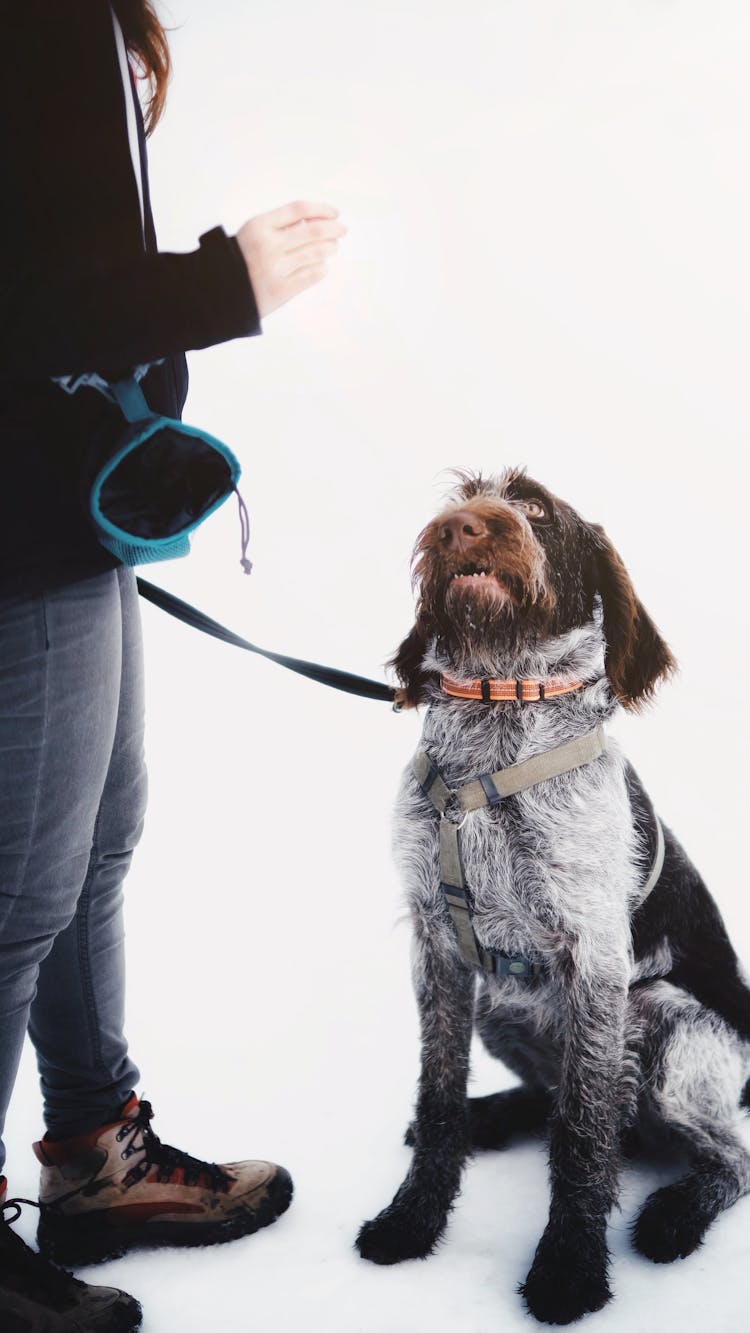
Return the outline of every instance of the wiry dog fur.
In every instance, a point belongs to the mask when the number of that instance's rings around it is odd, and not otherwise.
[[[640,899],[657,844],[652,805],[630,765],[612,740],[596,761],[467,815],[459,835],[476,936],[485,948],[524,955],[543,965],[534,978],[491,977],[465,964],[439,889],[438,814],[407,768],[398,797],[395,845],[414,924],[413,972],[422,1030],[422,1062],[415,1116],[407,1137],[414,1149],[412,1166],[391,1204],[359,1231],[361,1256],[383,1264],[430,1254],[442,1233],[470,1150],[504,1146],[515,1132],[549,1127],[552,1206],[522,1292],[531,1313],[546,1323],[568,1323],[609,1300],[606,1223],[616,1196],[622,1149],[656,1136],[681,1143],[691,1158],[687,1174],[649,1197],[633,1227],[633,1244],[646,1257],[662,1263],[690,1254],[718,1213],[750,1189],[750,1159],[737,1132],[741,1093],[750,1072],[750,997],[717,909],[699,875],[668,829],[663,873],[647,900]],[[637,597],[622,562],[606,536],[520,470],[494,478],[463,476],[455,499],[418,538],[414,567],[419,593],[416,623],[393,660],[410,704],[428,704],[422,744],[451,788],[579,737],[613,715],[618,706],[637,708],[674,667],[672,656]],[[452,676],[584,680],[584,689],[540,703],[488,703],[448,697],[439,687],[442,673]],[[487,1049],[517,1075],[520,1086],[493,1096],[466,1100],[470,1039],[474,1023]]]

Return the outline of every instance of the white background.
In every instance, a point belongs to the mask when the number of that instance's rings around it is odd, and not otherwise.
[[[263,337],[193,354],[186,419],[224,438],[242,458],[256,572],[242,575],[236,505],[230,502],[197,537],[190,560],[144,572],[258,643],[377,676],[410,624],[409,553],[417,531],[438,505],[451,465],[491,470],[520,463],[608,530],[683,669],[647,714],[616,725],[660,809],[705,874],[745,961],[750,955],[745,845],[748,690],[746,638],[748,203],[746,144],[750,18],[744,0],[548,0],[256,1],[172,0],[174,79],[166,118],[151,142],[152,191],[161,249],[192,250],[200,233],[300,197],[336,203],[350,230],[326,282],[267,319]],[[399,772],[417,742],[420,719],[326,691],[186,629],[145,604],[150,817],[128,881],[129,1037],[163,1137],[207,1158],[265,1155],[288,1164],[298,1185],[293,1209],[267,1233],[212,1251],[133,1256],[87,1276],[125,1286],[144,1301],[146,1333],[312,1329],[333,1333],[468,1333],[533,1327],[516,1294],[545,1221],[547,1187],[544,1149],[530,1145],[475,1161],[439,1255],[387,1271],[361,1262],[350,1248],[359,1223],[387,1202],[409,1163],[400,1138],[410,1112],[418,1048],[400,891],[389,857],[389,809]],[[745,1325],[748,1200],[724,1215],[696,1257],[658,1269],[631,1253],[626,1229],[641,1199],[670,1173],[628,1169],[611,1232],[617,1300],[589,1325],[605,1330],[729,1330]],[[36,1190],[29,1143],[41,1131],[35,1073],[26,1054],[7,1133],[12,1192]],[[512,1080],[477,1052],[474,1091],[490,1091]]]

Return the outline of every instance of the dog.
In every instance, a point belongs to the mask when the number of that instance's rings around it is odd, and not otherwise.
[[[430,1255],[443,1233],[470,1152],[505,1146],[514,1134],[547,1129],[552,1193],[549,1219],[520,1292],[537,1321],[566,1325],[610,1300],[606,1230],[623,1156],[641,1147],[676,1143],[688,1154],[688,1172],[648,1197],[631,1229],[635,1249],[654,1262],[669,1262],[694,1252],[714,1218],[750,1189],[750,1157],[738,1132],[750,1071],[750,996],[715,902],[671,831],[662,826],[636,773],[601,727],[621,707],[636,711],[675,669],[673,655],[637,596],[624,564],[605,533],[518,468],[493,477],[461,473],[449,503],[418,537],[413,565],[418,598],[415,624],[392,660],[406,706],[428,705],[421,751],[404,774],[397,801],[394,846],[409,901],[414,933],[413,975],[421,1028],[421,1067],[415,1113],[405,1141],[413,1146],[412,1164],[392,1203],[358,1232],[360,1256],[383,1265]],[[490,1096],[468,1099],[469,1049],[474,1024],[486,1048],[516,1075],[520,1085]]]

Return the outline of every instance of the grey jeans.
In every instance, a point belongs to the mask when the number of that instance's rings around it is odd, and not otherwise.
[[[0,1134],[11,1095],[27,1029],[36,1048],[47,1126],[57,1137],[93,1128],[115,1115],[139,1079],[123,1034],[124,982],[122,883],[143,827],[147,793],[144,747],[143,653],[137,590],[133,569],[122,567],[42,594],[0,597]],[[5,1156],[0,1142],[0,1170]]]

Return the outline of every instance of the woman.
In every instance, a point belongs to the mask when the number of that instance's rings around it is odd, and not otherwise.
[[[138,1077],[123,1035],[122,882],[141,832],[146,799],[141,641],[135,574],[99,545],[88,520],[81,478],[88,440],[105,426],[115,429],[117,412],[95,385],[148,365],[141,387],[152,410],[179,417],[188,387],[184,351],[260,333],[260,318],[321,279],[345,229],[331,206],[295,203],[249,220],[232,238],[216,227],[190,254],[158,254],[150,209],[144,127],[131,61],[148,81],[147,132],[163,111],[170,62],[165,33],[148,0],[74,0],[64,6],[28,0],[4,7],[6,58],[0,94],[4,150],[2,378],[2,485],[0,489],[0,1131],[27,1029],[37,1050],[47,1132],[34,1149],[42,1165],[40,1250],[63,1264],[93,1262],[140,1244],[202,1243],[233,1238],[272,1221],[291,1201],[291,1180],[282,1167],[255,1161],[217,1167],[162,1144],[150,1128],[151,1108],[133,1093]],[[50,1267],[5,1225],[0,1228],[0,1322],[15,1329],[132,1329],[140,1326],[140,1306],[123,1293],[85,1286]]]

